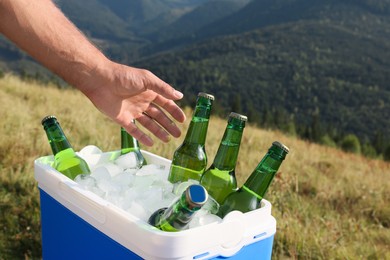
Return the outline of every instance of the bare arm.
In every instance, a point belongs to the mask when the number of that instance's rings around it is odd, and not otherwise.
[[[182,94],[161,80],[149,71],[130,67],[113,62],[106,58],[62,13],[51,0],[0,0],[0,32],[49,69],[80,90],[88,97],[99,110],[124,127],[127,131],[146,145],[153,145],[152,139],[134,125],[130,120],[135,119],[163,141],[169,141],[169,134],[175,137],[180,136],[180,131],[164,112],[164,110],[180,123],[186,119],[183,112],[173,101],[182,98]]]

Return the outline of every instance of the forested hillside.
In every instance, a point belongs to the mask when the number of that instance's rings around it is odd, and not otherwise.
[[[191,39],[196,34],[199,29],[223,18],[235,12],[246,5],[251,0],[211,0],[198,7],[182,16],[178,19],[161,30],[153,32],[148,36],[163,43],[165,39],[166,40],[174,39],[174,43],[178,38],[190,37]]]
[[[377,31],[373,26],[375,22],[382,29],[381,21],[389,19],[390,9],[390,0],[294,0],[253,0],[252,2],[239,11],[218,21],[211,25],[203,28],[197,33],[201,36],[241,33],[247,31],[272,25],[280,24],[299,21],[316,20],[327,20],[339,23],[343,26],[347,26],[362,25],[355,22],[363,18],[363,25],[370,27],[374,32]],[[372,21],[372,16],[376,18]]]
[[[238,110],[249,115],[251,120],[264,126],[281,128],[309,139],[331,145],[342,145],[343,138],[350,134],[357,135],[361,146],[358,150],[370,156],[383,153],[389,148],[390,89],[388,84],[389,80],[390,24],[386,6],[375,6],[369,1],[301,1],[257,1],[253,2],[229,18],[241,17],[242,23],[238,23],[244,31],[250,29],[246,25],[258,23],[259,28],[246,33],[235,34],[203,41],[184,50],[153,57],[136,64],[148,68],[184,91],[188,97],[196,90],[207,90],[216,94],[222,104],[222,112],[229,110]],[[218,26],[208,28],[217,30]],[[261,15],[257,19],[254,14]]]
[[[56,0],[61,9],[113,60],[149,69],[185,93],[187,98],[182,102],[191,105],[198,90],[212,92],[218,99],[215,110],[221,114],[234,110],[247,114],[251,120],[265,127],[278,128],[311,140],[333,146],[340,146],[349,151],[360,152],[369,156],[387,158],[386,154],[390,154],[390,91],[389,87],[390,51],[390,0],[265,0],[142,0],[126,1],[88,0],[83,2]],[[24,77],[49,81],[58,80],[31,60],[28,56],[6,41],[0,39],[0,70],[15,70]]]

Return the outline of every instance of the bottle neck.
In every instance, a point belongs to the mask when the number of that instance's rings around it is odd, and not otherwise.
[[[271,183],[283,160],[279,157],[273,155],[268,152],[263,158],[256,168],[252,173],[243,186],[243,189],[249,190],[252,194],[256,195],[260,199],[262,199],[267,191]]]
[[[192,218],[194,213],[200,209],[200,207],[192,208],[186,200],[184,194],[180,199],[176,201],[173,205],[165,210],[159,218],[156,224],[157,227],[165,231],[178,231],[184,229],[189,223]]]
[[[53,154],[55,155],[61,151],[71,148],[72,148],[65,135],[62,129],[58,123],[55,123],[48,125],[44,128],[50,144]]]
[[[141,149],[140,148],[139,145],[138,140],[133,137],[129,134],[128,134],[124,128],[121,128],[121,150],[122,154],[128,153],[128,152]]]
[[[241,140],[243,132],[243,128],[238,128],[228,125],[225,131],[224,135],[222,139],[216,155],[213,162],[214,167],[218,168],[220,170],[224,170],[233,171],[235,168],[237,160],[240,147]]]
[[[211,105],[205,104],[197,104],[197,105],[194,111],[193,116],[188,129],[185,137],[184,142],[191,143],[197,143],[203,146],[205,145],[207,130],[208,130],[209,120],[211,109]]]

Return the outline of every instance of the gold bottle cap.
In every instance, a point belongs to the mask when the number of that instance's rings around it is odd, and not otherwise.
[[[280,148],[287,153],[289,153],[289,148],[283,144],[277,141],[275,141],[271,144]]]
[[[233,112],[232,111],[229,115],[229,117],[238,119],[238,120],[246,122],[247,120],[247,116],[243,115]]]
[[[198,97],[203,97],[213,101],[214,100],[214,96],[210,94],[203,92],[199,92],[198,95]]]
[[[47,120],[53,119],[57,120],[57,118],[53,115],[49,115],[45,117],[44,117],[41,122],[42,126]]]

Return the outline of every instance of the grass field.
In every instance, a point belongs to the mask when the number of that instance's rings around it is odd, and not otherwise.
[[[273,205],[273,214],[277,220],[277,231],[274,242],[273,259],[390,259],[390,164],[379,160],[372,160],[353,154],[348,154],[332,148],[316,145],[279,132],[257,128],[249,123],[245,129],[236,170],[239,184],[243,183],[275,139],[290,147],[290,152],[282,166],[266,197]],[[0,80],[0,259],[41,259],[39,193],[33,175],[33,162],[37,158],[51,153],[50,148],[40,122],[43,117],[49,114],[56,115],[74,148],[78,150],[89,144],[96,145],[105,151],[118,150],[120,145],[120,128],[98,112],[88,100],[77,91],[69,89],[63,90],[30,82],[24,82],[13,76],[7,75]],[[221,126],[226,124],[226,120],[211,116],[206,148],[211,164],[222,136]],[[183,139],[184,133],[181,138],[172,140],[168,145],[157,141],[155,146],[146,150],[170,159],[175,149]],[[189,120],[180,126],[185,134]],[[191,117],[191,109],[186,109],[187,116]]]

